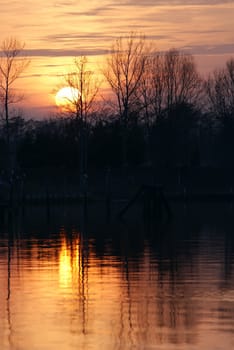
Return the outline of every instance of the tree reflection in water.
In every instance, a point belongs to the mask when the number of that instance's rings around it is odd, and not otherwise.
[[[144,225],[140,226],[138,221],[130,223],[128,227],[119,225],[103,227],[96,233],[93,227],[84,236],[78,229],[64,226],[57,232],[53,231],[27,234],[14,229],[1,239],[1,245],[6,247],[0,250],[0,266],[6,266],[7,275],[2,274],[2,281],[6,276],[7,283],[0,286],[0,296],[5,292],[5,306],[0,306],[2,311],[5,307],[7,328],[3,323],[1,332],[5,350],[17,348],[30,349],[37,343],[38,348],[70,350],[74,345],[86,350],[101,349],[138,349],[156,346],[160,349],[187,349],[197,346],[203,350],[211,349],[222,341],[223,349],[227,349],[233,341],[234,317],[233,304],[234,300],[233,263],[233,238],[225,229],[225,234],[216,222],[215,231],[211,224],[205,226],[197,219],[191,226],[191,217],[173,221],[172,225],[155,228],[155,231],[144,233]]]

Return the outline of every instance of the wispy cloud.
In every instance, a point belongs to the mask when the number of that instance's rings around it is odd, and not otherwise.
[[[118,2],[119,6],[134,6],[138,5],[143,6],[176,6],[181,5],[185,7],[187,6],[196,5],[204,5],[208,6],[213,5],[234,4],[234,1],[232,0],[185,0],[187,1],[181,0],[144,0],[144,2],[141,0],[121,0]]]
[[[66,12],[67,15],[76,16],[104,16],[109,14],[114,11],[115,11],[116,7],[116,5],[107,5],[105,6],[92,8],[88,10],[84,11],[82,11],[82,9],[75,11],[70,12]]]
[[[101,5],[99,0],[42,0],[38,2],[31,0],[14,0],[10,2],[6,0],[1,0],[1,12],[5,14],[1,22],[0,40],[7,35],[19,36],[26,42],[27,52],[29,56],[52,57],[87,55],[101,55],[106,53],[115,38],[133,31],[138,31],[145,34],[147,38],[156,42],[157,46],[168,47],[186,46],[190,45],[198,48],[199,44],[204,45],[212,45],[216,47],[223,44],[230,45],[233,39],[232,30],[234,11],[234,0],[128,0],[120,0],[116,2],[112,0],[102,0]]]
[[[62,32],[64,33],[60,33],[52,34],[48,35],[42,38],[43,40],[52,42],[57,41],[63,42],[72,41],[76,40],[76,41],[84,39],[93,40],[98,39],[107,40],[112,39],[115,37],[113,35],[109,34],[110,35],[100,32],[91,32],[87,33],[77,32]]]
[[[26,54],[31,57],[67,57],[71,56],[72,57],[81,56],[85,56],[102,55],[107,53],[107,50],[101,49],[91,49],[93,48],[88,49],[82,48],[84,49],[72,49],[68,50],[60,49],[45,49],[41,48],[43,49],[31,49],[26,51]]]
[[[191,54],[208,55],[217,55],[230,54],[234,54],[234,44],[222,44],[218,45],[197,45],[182,47],[181,49],[184,51],[190,52]]]

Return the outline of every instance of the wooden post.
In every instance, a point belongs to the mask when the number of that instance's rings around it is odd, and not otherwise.
[[[143,198],[143,211],[144,219],[147,220],[147,219],[151,221],[152,217],[161,220],[163,217],[163,210],[165,209],[166,214],[168,219],[171,218],[172,214],[171,210],[167,201],[165,197],[161,186],[154,186],[142,185],[136,193],[123,209],[119,212],[119,217],[122,217],[133,204],[136,203],[138,199],[142,196]]]
[[[24,173],[21,178],[20,187],[20,199],[22,210],[22,216],[25,216],[25,188],[24,177]]]
[[[144,220],[149,221],[151,220],[152,210],[152,199],[151,194],[148,190],[147,187],[143,187],[142,190],[143,206],[143,210]]]
[[[167,201],[163,191],[161,187],[160,192],[161,202],[164,207],[166,211],[167,217],[167,219],[171,219],[172,217],[172,211],[168,203],[168,201]]]
[[[125,214],[130,207],[135,203],[142,194],[142,193],[144,190],[145,186],[141,186],[134,196],[130,200],[124,208],[119,212],[118,216],[121,217]]]
[[[46,207],[47,219],[49,222],[50,218],[50,195],[48,185],[46,187]]]
[[[162,201],[161,192],[162,194],[162,189],[157,186],[158,187],[155,187],[153,192],[154,194],[153,203],[154,211],[156,219],[161,220],[162,220],[163,214]]]
[[[88,206],[88,200],[87,196],[88,188],[88,176],[89,175],[85,174],[83,176],[83,214],[85,222],[87,218]]]
[[[109,167],[106,172],[105,185],[105,196],[106,214],[106,218],[107,222],[109,222],[111,218],[111,172]]]

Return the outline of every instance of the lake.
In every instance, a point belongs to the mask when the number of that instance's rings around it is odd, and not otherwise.
[[[3,218],[0,233],[0,350],[7,350],[144,350],[196,350],[229,350],[234,348],[234,208],[229,204],[187,204],[173,204],[173,219],[169,222],[144,222],[139,209],[128,213],[123,221],[114,219],[108,224],[99,205],[93,205],[85,223],[82,214],[82,210],[76,206],[58,206],[50,209],[50,213],[43,207],[26,208],[24,215],[15,216],[13,220],[3,224]]]

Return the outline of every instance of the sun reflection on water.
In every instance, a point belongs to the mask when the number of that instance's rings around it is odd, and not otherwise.
[[[83,265],[82,242],[81,235],[77,233],[75,238],[72,239],[72,241],[68,241],[68,240],[64,234],[61,239],[61,244],[59,256],[59,284],[61,288],[69,288],[77,284],[82,277],[83,271]]]
[[[161,248],[158,255],[153,251],[154,247],[147,240],[135,237],[135,247],[128,237],[120,242],[121,254],[112,240],[95,237],[84,236],[77,230],[68,230],[64,228],[55,234],[32,236],[6,243],[0,240],[6,247],[0,251],[0,317],[0,350],[22,349],[27,350],[69,350],[76,348],[83,350],[145,349],[152,348],[156,345],[159,350],[177,349],[184,350],[198,348],[202,350],[213,349],[216,344],[222,343],[224,349],[229,349],[233,341],[233,293],[232,270],[230,270],[225,285],[219,286],[225,281],[222,272],[224,268],[223,264],[226,248],[222,240],[208,240],[206,231],[203,238],[189,243],[181,252],[175,244],[182,246],[179,240],[172,242],[166,241],[165,253]],[[233,259],[229,259],[229,266],[233,267]],[[132,244],[128,251],[127,243]],[[8,289],[10,297],[7,302]],[[186,260],[183,254],[186,250]]]

